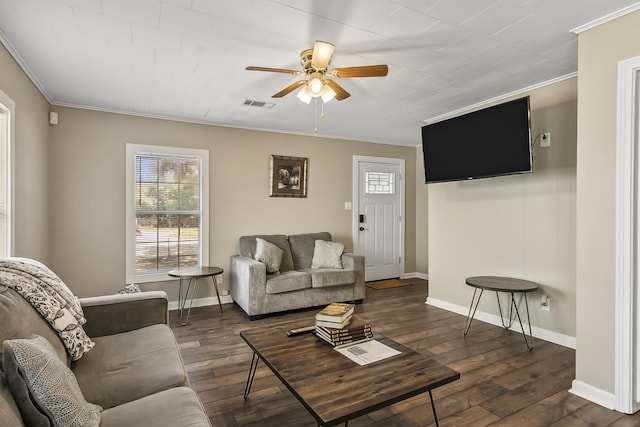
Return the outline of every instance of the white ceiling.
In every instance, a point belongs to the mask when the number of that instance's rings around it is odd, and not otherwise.
[[[0,39],[52,104],[239,127],[279,131],[297,134],[314,134],[314,120],[318,120],[318,135],[410,146],[420,145],[420,128],[425,120],[537,84],[577,72],[577,37],[571,30],[616,12],[638,9],[637,1],[621,0],[185,0],[0,0]],[[319,119],[320,109],[300,102],[293,93],[276,100],[270,96],[300,78],[292,75],[243,70],[247,65],[299,69],[299,52],[312,47],[314,40],[325,40],[337,45],[331,66],[340,67],[385,63],[389,65],[388,77],[343,79],[338,82],[353,96],[343,101],[332,101],[325,106],[325,119]],[[244,99],[276,103],[272,109],[243,106]]]

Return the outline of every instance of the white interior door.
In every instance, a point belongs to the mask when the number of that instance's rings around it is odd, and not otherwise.
[[[404,272],[404,262],[403,243],[404,237],[403,214],[404,184],[403,180],[404,168],[404,160],[358,156],[354,156],[354,251],[365,256],[365,281],[402,277]]]

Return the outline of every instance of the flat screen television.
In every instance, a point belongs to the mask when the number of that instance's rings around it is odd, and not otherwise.
[[[445,120],[422,126],[422,141],[426,183],[467,180],[532,172],[533,168],[530,121],[529,96]]]

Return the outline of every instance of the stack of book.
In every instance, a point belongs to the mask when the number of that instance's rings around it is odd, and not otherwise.
[[[348,325],[352,317],[354,310],[354,305],[346,303],[332,303],[326,307],[315,315],[316,326],[339,329],[343,328]]]
[[[315,333],[317,337],[335,347],[362,341],[370,340],[373,336],[371,324],[352,313],[354,308],[352,304],[333,303],[320,312],[316,314],[316,318]]]

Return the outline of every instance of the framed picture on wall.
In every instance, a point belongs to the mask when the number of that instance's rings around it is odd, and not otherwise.
[[[307,182],[308,158],[275,155],[270,155],[270,197],[307,197]]]

